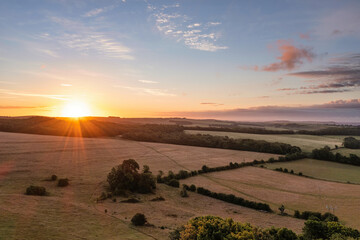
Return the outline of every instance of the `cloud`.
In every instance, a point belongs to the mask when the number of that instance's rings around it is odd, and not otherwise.
[[[8,106],[0,105],[0,109],[31,109],[40,108],[44,108],[46,107],[32,106]]]
[[[221,106],[225,104],[218,103],[208,102],[199,103],[202,105],[206,105],[217,106]]]
[[[148,9],[153,12],[152,17],[155,21],[155,24],[158,31],[166,36],[174,39],[178,42],[183,42],[188,48],[204,51],[216,52],[215,51],[227,49],[228,47],[217,44],[217,41],[220,39],[221,35],[219,32],[215,32],[213,28],[220,24],[220,22],[216,22],[200,23],[199,22],[191,23],[190,20],[191,18],[186,15],[179,13],[173,10],[178,8],[180,4],[175,4],[177,5],[164,6],[160,8],[156,8],[151,5],[148,5]]]
[[[71,84],[63,83],[59,85],[62,85],[60,86],[67,87],[71,87],[73,85]]]
[[[0,89],[0,94],[5,94],[17,96],[32,97],[39,97],[53,99],[66,101],[69,100],[69,99],[67,95],[60,95],[46,94],[30,93],[18,92],[10,90],[4,89]]]
[[[57,53],[54,51],[47,49],[38,49],[36,50],[47,55],[51,57],[57,58],[59,57]]]
[[[164,89],[145,88],[134,87],[124,86],[116,86],[114,87],[118,87],[126,89],[137,92],[139,94],[143,94],[157,96],[167,96],[172,97],[177,95],[168,92],[168,90]]]
[[[131,49],[125,46],[121,43],[110,36],[110,34],[94,30],[92,27],[88,27],[80,22],[70,20],[65,18],[55,17],[51,17],[50,20],[60,25],[65,29],[54,33],[52,39],[58,42],[64,46],[68,48],[77,50],[84,54],[89,54],[94,53],[102,55],[107,57],[128,60],[133,60],[134,58],[131,54]]]
[[[309,40],[307,39],[311,39],[310,38],[309,34],[305,33],[300,33],[299,36],[299,38]]]
[[[314,85],[304,86],[300,88],[302,90],[308,90],[308,93],[322,93],[344,92],[352,90],[360,86],[360,54],[347,54],[342,56],[330,59],[328,66],[323,68],[319,70],[315,70],[299,72],[291,73],[287,75],[292,76],[313,80],[311,82],[321,82]],[[318,91],[309,91],[311,90],[320,90]],[[301,92],[303,93],[307,93],[306,91]]]
[[[155,84],[159,82],[148,80],[138,80],[139,82],[149,84]]]
[[[116,6],[117,5],[112,5],[110,6],[109,6],[101,8],[96,8],[92,10],[89,11],[82,16],[86,17],[93,17],[106,12],[115,8]],[[123,2],[125,2],[124,0]]]
[[[309,62],[313,62],[312,61],[315,56],[315,55],[310,48],[297,47],[293,45],[291,41],[282,40],[278,40],[276,44],[277,48],[280,52],[281,54],[282,55],[276,58],[280,60],[280,62],[273,63],[262,67],[261,70],[264,71],[268,71],[273,72],[283,70],[287,70],[289,71],[294,69],[298,67],[303,64],[305,60]]]
[[[353,122],[360,121],[360,117],[359,113],[360,109],[360,99],[351,99],[349,100],[338,100],[320,104],[304,106],[262,106],[250,108],[226,109],[220,110],[204,111],[182,112],[166,112],[159,114],[163,116],[203,118],[209,118],[233,120],[244,121],[267,121],[282,120],[305,121],[322,121]]]

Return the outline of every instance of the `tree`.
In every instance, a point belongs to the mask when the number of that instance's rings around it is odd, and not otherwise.
[[[131,221],[133,225],[138,226],[143,226],[147,221],[147,220],[144,214],[140,213],[136,213],[132,218]]]
[[[282,206],[278,208],[280,211],[281,215],[284,215],[285,208],[284,205],[280,205]]]

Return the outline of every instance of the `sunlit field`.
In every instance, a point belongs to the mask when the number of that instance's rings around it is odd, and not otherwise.
[[[289,172],[293,169],[297,175],[300,171],[303,175],[319,179],[342,182],[347,183],[355,183],[360,184],[360,167],[351,165],[338,163],[334,162],[325,161],[310,159],[303,159],[289,162],[277,163],[265,164],[264,166],[269,169],[283,168],[287,168]]]
[[[133,158],[141,164],[148,164],[155,175],[159,169],[165,172],[169,170],[176,171],[182,169],[200,169],[202,165],[215,166],[227,165],[230,161],[236,162],[251,161],[255,158],[264,159],[277,156],[270,154],[172,145],[168,144],[147,143],[127,141],[118,139],[106,139],[78,138],[5,133],[0,133],[1,145],[0,151],[1,181],[0,208],[2,213],[0,217],[0,237],[9,236],[15,239],[50,239],[63,239],[68,237],[94,239],[102,238],[107,239],[115,239],[121,235],[121,239],[152,239],[145,234],[166,239],[170,230],[187,222],[190,217],[209,214],[217,215],[225,217],[229,216],[240,221],[252,223],[256,225],[266,227],[273,226],[285,226],[299,232],[304,224],[302,220],[277,216],[226,203],[193,193],[188,199],[180,198],[178,189],[171,188],[165,185],[158,184],[158,188],[155,195],[137,195],[143,202],[138,204],[114,203],[109,199],[102,203],[95,203],[96,199],[104,189],[107,175],[112,167],[118,164],[123,160]],[[144,212],[154,227],[132,228],[130,222],[131,217],[138,211]],[[28,196],[23,194],[29,185],[45,186],[50,195],[44,197]],[[70,179],[70,185],[65,188],[58,188],[54,182],[45,181],[53,174]],[[167,199],[163,202],[151,202],[147,200],[160,195]],[[164,230],[159,227],[166,226]]]
[[[336,206],[335,214],[349,226],[360,228],[360,219],[356,213],[360,212],[360,207],[358,203],[360,200],[360,185],[338,183],[302,177],[257,167],[248,167],[229,171],[211,173],[184,180],[185,184],[194,184],[197,186],[203,186],[212,191],[218,192],[231,193],[244,198],[267,203],[274,209],[283,204],[289,214],[293,214],[294,210],[307,211],[315,211],[324,212],[328,211],[326,206]]]

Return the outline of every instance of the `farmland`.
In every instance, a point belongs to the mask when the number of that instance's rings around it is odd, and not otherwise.
[[[335,148],[335,145],[341,146],[343,139],[347,136],[318,136],[312,135],[290,134],[291,135],[284,134],[280,135],[270,134],[253,134],[241,133],[225,132],[205,131],[187,130],[186,132],[190,134],[208,134],[218,136],[227,136],[231,138],[251,139],[258,140],[263,140],[271,142],[281,142],[290,144],[296,146],[300,147],[303,151],[307,152],[311,152],[315,148],[321,148],[327,145],[332,148]]]
[[[294,210],[306,211],[304,210],[327,212],[326,206],[336,206],[336,215],[349,226],[360,228],[360,221],[356,213],[360,213],[360,207],[358,203],[360,199],[360,186],[358,185],[330,182],[292,175],[256,167],[247,167],[239,169],[227,171],[211,173],[184,180],[183,182],[187,184],[194,184],[197,186],[203,186],[214,192],[219,192],[231,194],[255,201],[268,203],[274,209],[284,204],[289,214],[293,214]]]
[[[269,169],[283,168],[287,168],[289,171],[293,169],[296,174],[302,171],[303,175],[319,179],[342,182],[346,183],[348,182],[360,184],[360,166],[355,166],[333,162],[325,161],[310,159],[302,159],[296,161],[277,163],[265,164],[265,167]]]
[[[138,204],[114,203],[109,199],[100,203],[95,203],[96,199],[104,189],[107,175],[112,167],[118,164],[125,159],[134,158],[142,165],[146,163],[155,174],[160,170],[166,171],[171,170],[176,171],[182,169],[200,169],[203,164],[210,166],[218,166],[227,164],[231,161],[236,162],[251,161],[255,158],[260,159],[266,159],[278,155],[249,152],[172,145],[164,144],[135,142],[118,139],[69,138],[64,137],[7,133],[0,133],[0,174],[1,180],[0,209],[2,213],[0,217],[0,237],[9,236],[13,239],[50,239],[63,239],[70,235],[75,239],[79,238],[94,239],[117,239],[117,235],[124,239],[152,239],[149,235],[162,239],[174,228],[187,222],[190,217],[209,214],[233,218],[239,221],[252,223],[262,227],[277,226],[287,227],[299,232],[304,224],[302,220],[265,213],[226,203],[193,193],[186,199],[179,197],[179,190],[160,184],[155,195],[138,195],[142,202]],[[130,218],[138,211],[144,212],[147,216],[149,221],[155,227],[147,227],[135,228],[130,225]],[[25,190],[30,184],[44,186],[51,195],[43,197],[28,196],[24,195]],[[71,184],[65,188],[59,188],[52,182],[46,181],[52,174],[69,179]],[[150,202],[146,200],[160,195],[164,196],[167,200],[163,202]],[[164,230],[158,227],[165,226]]]

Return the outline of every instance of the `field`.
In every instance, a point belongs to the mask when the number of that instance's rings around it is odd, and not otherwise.
[[[343,140],[346,136],[318,136],[312,135],[290,134],[291,135],[283,134],[279,135],[269,134],[253,134],[241,133],[225,132],[207,131],[187,130],[186,132],[190,134],[208,134],[218,136],[227,136],[231,138],[251,139],[258,140],[263,140],[271,142],[278,142],[287,143],[296,146],[300,147],[304,152],[310,152],[316,148],[321,148],[327,145],[332,148],[335,148],[335,144],[340,147]]]
[[[267,168],[272,169],[283,167],[281,168],[286,168],[290,171],[292,168],[296,174],[302,172],[304,175],[319,179],[342,182],[346,183],[348,182],[360,184],[360,167],[351,165],[337,163],[333,162],[323,161],[311,159],[303,159],[301,160],[287,162],[267,164],[263,165]]]
[[[273,209],[277,209],[283,203],[287,213],[292,214],[294,210],[327,212],[326,206],[336,206],[335,213],[344,224],[360,229],[360,223],[359,215],[360,211],[360,185],[338,183],[302,177],[261,168],[257,167],[247,167],[234,170],[211,173],[187,179],[182,182],[203,187],[215,192],[231,193],[238,196],[248,199],[268,203]]]
[[[354,154],[360,156],[360,149],[352,149],[344,148],[340,148],[332,151],[335,153],[337,153],[337,152],[343,155],[348,156],[351,154]]]
[[[266,159],[277,155],[248,152],[150,143],[135,142],[118,139],[68,138],[64,137],[6,133],[0,133],[0,238],[13,239],[70,239],[98,239],[128,239],[166,239],[171,230],[187,222],[190,217],[210,214],[225,217],[231,217],[239,221],[247,222],[264,227],[274,226],[291,228],[300,233],[303,224],[302,220],[265,213],[226,203],[193,193],[187,198],[180,198],[179,189],[172,188],[165,185],[159,185],[156,194],[138,195],[142,202],[137,204],[121,203],[113,203],[110,199],[96,204],[96,199],[104,189],[107,175],[112,167],[120,163],[125,159],[133,158],[141,164],[148,164],[155,175],[158,170],[163,170],[200,169],[203,164],[210,166],[226,165],[231,161],[235,162],[250,161],[254,159]],[[134,228],[130,223],[130,219],[137,212],[143,212],[154,226],[140,227]],[[43,197],[28,196],[24,195],[25,189],[30,185],[45,186],[50,195]],[[70,178],[70,186],[63,188],[58,188],[54,182],[46,181],[53,173],[62,178]],[[163,202],[151,202],[147,200],[161,195],[167,199]]]

